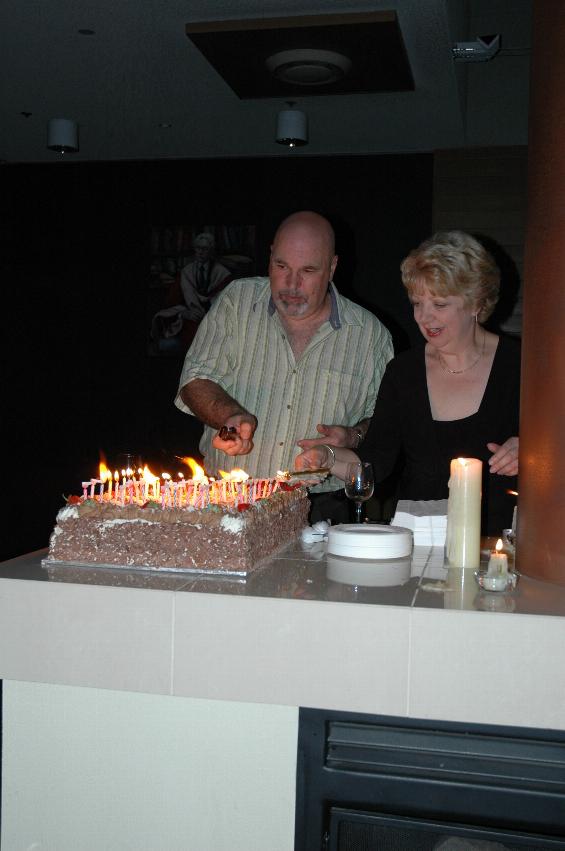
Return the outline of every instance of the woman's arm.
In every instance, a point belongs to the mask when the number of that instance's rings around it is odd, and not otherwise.
[[[336,447],[325,444],[319,444],[311,448],[307,449],[298,455],[295,459],[295,470],[304,470],[329,469],[332,474],[345,481],[347,465],[353,462],[359,461],[359,457],[352,450],[341,447]]]

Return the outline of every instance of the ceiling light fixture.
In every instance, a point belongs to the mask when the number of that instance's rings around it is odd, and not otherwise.
[[[275,78],[285,83],[302,86],[318,86],[331,84],[340,80],[347,74],[351,67],[351,62],[346,56],[332,51],[313,49],[297,49],[278,52],[268,57],[266,61],[267,68]]]
[[[302,110],[293,109],[295,102],[291,101],[287,101],[288,109],[283,110],[278,113],[276,133],[276,142],[291,148],[307,144],[308,139],[307,116]]]
[[[73,153],[79,151],[78,136],[78,125],[76,121],[62,118],[49,119],[48,125],[47,148],[62,154],[69,153]]]

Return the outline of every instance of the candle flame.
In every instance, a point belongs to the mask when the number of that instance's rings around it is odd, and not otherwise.
[[[172,479],[171,478],[170,474],[166,472],[163,472],[161,475],[163,479],[168,480]]]
[[[142,477],[146,483],[153,484],[158,481],[159,477],[153,474],[149,469],[146,464],[142,472]]]
[[[192,476],[190,477],[194,480],[206,480],[206,475],[204,469],[192,458],[188,456],[182,456],[184,457],[176,456],[191,469]]]
[[[517,496],[519,495],[517,491],[513,490],[507,490],[506,492],[508,495]]]
[[[242,469],[238,468],[234,468],[231,472],[227,472],[222,470],[218,470],[219,473],[222,479],[225,479],[237,482],[241,482],[247,480],[250,476]]]
[[[112,474],[110,470],[106,466],[104,462],[100,462],[99,467],[99,478],[101,482],[106,482],[109,478],[112,479]]]
[[[495,546],[495,549],[499,554],[503,547],[503,544],[502,539],[499,538]]]
[[[114,474],[114,478],[117,482],[119,478],[119,474],[117,470],[116,470]]]

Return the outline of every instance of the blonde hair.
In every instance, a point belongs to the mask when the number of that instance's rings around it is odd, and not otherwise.
[[[498,300],[500,283],[500,271],[494,260],[477,239],[461,231],[437,232],[411,252],[402,262],[400,266],[403,284],[410,295],[426,286],[432,294],[439,296],[456,295],[463,297],[466,305],[477,309],[477,320],[482,323],[491,315]]]

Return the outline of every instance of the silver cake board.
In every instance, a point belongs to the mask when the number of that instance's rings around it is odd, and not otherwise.
[[[73,561],[63,561],[46,558],[41,560],[41,566],[46,569],[67,568],[110,570],[121,570],[129,572],[157,573],[186,574],[197,575],[201,578],[208,576],[216,577],[245,578],[251,574],[257,567],[250,569],[218,568],[180,567],[173,566],[159,567],[152,565],[135,565],[92,563]]]

